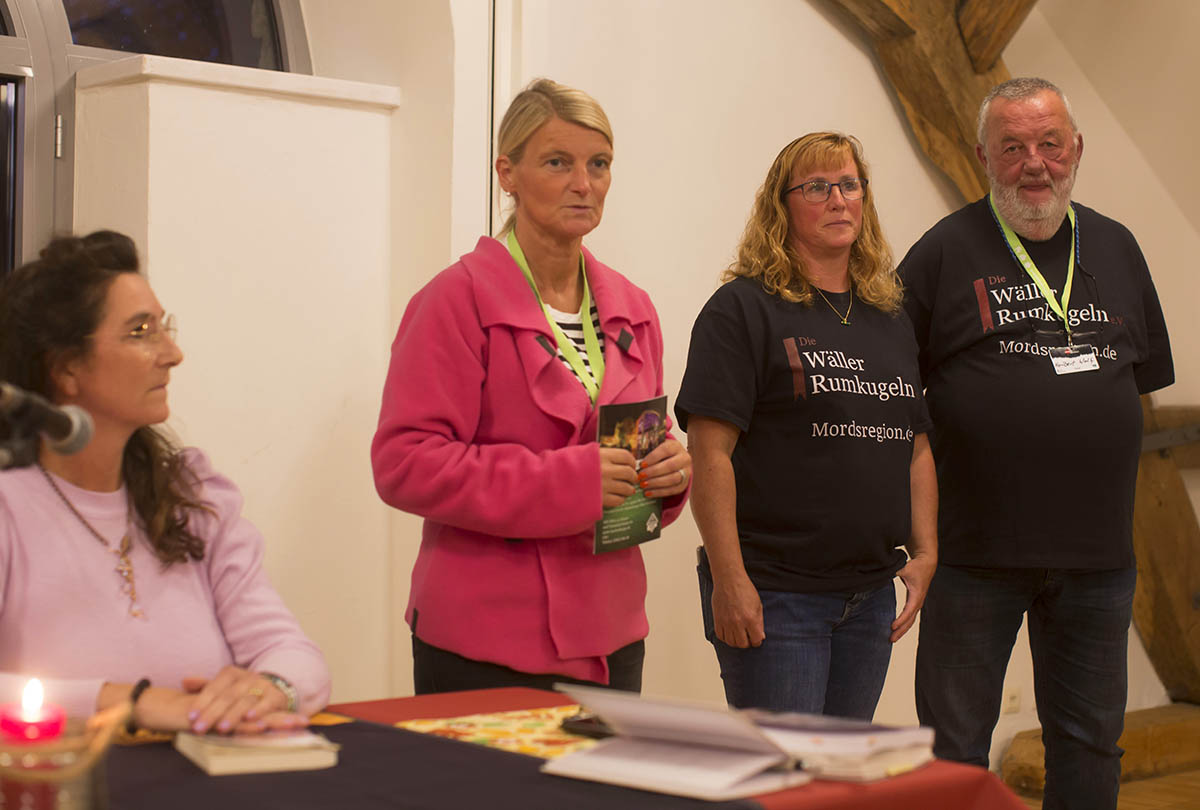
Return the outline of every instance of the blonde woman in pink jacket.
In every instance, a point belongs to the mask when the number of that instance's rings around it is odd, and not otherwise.
[[[648,497],[663,498],[663,523],[673,522],[683,507],[691,477],[691,459],[682,444],[670,436],[638,464],[629,451],[597,445],[597,405],[645,400],[662,394],[662,334],[649,296],[583,248],[581,239],[599,224],[611,176],[613,134],[602,108],[585,93],[542,78],[517,95],[500,126],[496,175],[515,206],[498,239],[482,237],[474,250],[438,275],[411,299],[395,340],[372,457],[377,491],[389,505],[425,517],[406,616],[412,631],[416,693],[518,685],[547,688],[556,681],[586,682],[639,691],[648,625],[644,608],[646,577],[639,548],[593,554],[593,527],[605,506],[617,506],[639,486]]]

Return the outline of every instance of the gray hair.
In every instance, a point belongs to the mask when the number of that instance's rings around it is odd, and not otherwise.
[[[1019,77],[1010,79],[993,87],[981,102],[977,122],[977,140],[980,145],[986,146],[985,140],[987,115],[994,100],[1000,98],[1012,101],[1026,99],[1044,91],[1051,91],[1060,98],[1065,106],[1072,129],[1077,133],[1078,129],[1070,103],[1061,89],[1049,81],[1038,77]]]

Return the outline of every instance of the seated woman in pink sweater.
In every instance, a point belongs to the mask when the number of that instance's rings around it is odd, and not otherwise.
[[[263,569],[263,537],[240,515],[242,499],[234,484],[214,471],[205,455],[195,449],[178,450],[155,425],[168,418],[167,387],[171,369],[182,361],[172,325],[139,269],[135,247],[128,237],[103,230],[81,238],[56,238],[36,260],[14,272],[0,287],[0,379],[59,404],[80,406],[92,416],[95,431],[83,451],[65,456],[26,436],[0,414],[0,444],[31,463],[0,474],[0,701],[16,700],[27,677],[43,678],[47,700],[83,716],[135,695],[134,724],[150,729],[243,732],[298,726],[327,702],[331,678],[322,655],[270,585]]]

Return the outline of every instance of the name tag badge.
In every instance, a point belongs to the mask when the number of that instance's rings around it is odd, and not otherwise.
[[[1052,364],[1057,375],[1063,375],[1098,370],[1099,366],[1098,357],[1095,347],[1087,344],[1080,344],[1063,347],[1050,348],[1049,354]]]

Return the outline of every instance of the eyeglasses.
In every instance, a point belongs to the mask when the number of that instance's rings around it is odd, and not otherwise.
[[[803,196],[806,201],[816,203],[828,200],[834,187],[838,187],[844,200],[850,201],[862,198],[869,181],[865,178],[852,177],[843,179],[836,183],[830,183],[824,180],[815,180],[802,183],[787,189],[783,192],[784,196],[796,190],[802,190]]]
[[[1030,325],[1032,333],[1036,336],[1043,338],[1058,338],[1067,343],[1089,343],[1099,339],[1104,331],[1103,323],[1096,324],[1096,328],[1086,331],[1072,330],[1069,335],[1064,326],[1051,327],[1039,325],[1047,322],[1041,322],[1031,321]]]
[[[152,317],[143,320],[123,335],[121,339],[150,348],[159,348],[165,336],[175,343],[178,332],[176,316],[169,314],[160,320]]]
[[[1030,318],[1030,329],[1034,335],[1042,338],[1057,337],[1068,343],[1086,343],[1100,339],[1105,334],[1105,320],[1099,320],[1082,322],[1077,325],[1082,326],[1086,323],[1089,328],[1083,329],[1073,328],[1068,336],[1065,326],[1059,321],[1038,321]],[[1095,307],[1101,312],[1105,312],[1095,276],[1082,266],[1082,262],[1077,260],[1076,267],[1095,302]]]

